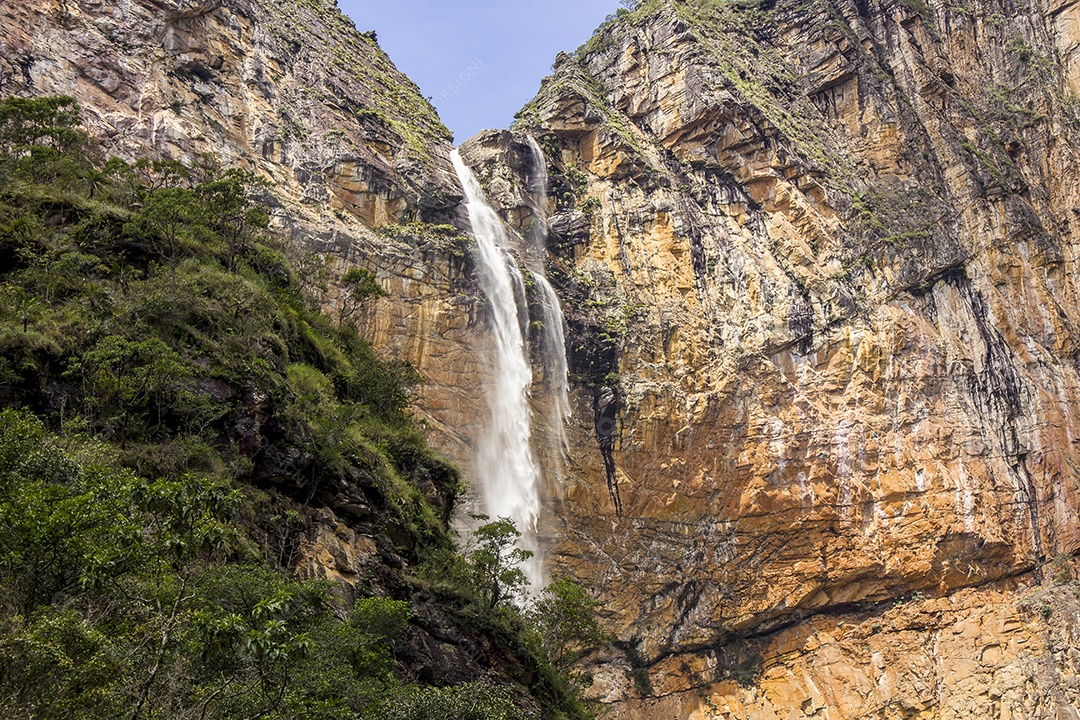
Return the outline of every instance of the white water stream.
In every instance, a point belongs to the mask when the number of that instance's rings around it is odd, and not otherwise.
[[[540,303],[543,310],[542,325],[542,352],[545,388],[551,398],[549,405],[548,427],[550,451],[557,488],[561,495],[562,485],[563,459],[568,449],[565,425],[571,414],[569,399],[568,370],[563,311],[557,295],[545,275],[543,263],[548,235],[548,192],[549,180],[545,156],[533,136],[527,136],[535,170],[530,188],[537,221],[533,224],[529,266],[540,295]]]
[[[525,303],[518,304],[518,293],[524,294],[521,272],[509,251],[511,244],[501,219],[487,202],[478,181],[456,150],[450,156],[465,193],[470,222],[477,245],[477,269],[481,288],[491,307],[493,324],[496,371],[488,392],[491,416],[489,426],[479,440],[478,470],[487,514],[493,518],[510,517],[521,532],[520,547],[536,553],[522,568],[535,590],[543,585],[543,565],[537,540],[540,470],[531,448],[531,414],[529,399],[532,377],[520,315]]]
[[[561,493],[562,460],[566,446],[564,426],[569,410],[564,321],[558,297],[544,274],[543,261],[547,231],[547,183],[546,162],[538,146],[529,138],[537,171],[530,188],[537,219],[530,247],[520,248],[486,198],[477,178],[456,150],[450,156],[466,196],[470,223],[477,245],[477,272],[482,290],[491,307],[494,336],[495,372],[487,390],[491,422],[479,440],[477,469],[486,512],[491,518],[510,517],[522,533],[518,546],[535,554],[522,567],[534,593],[543,586],[545,579],[538,530],[542,470],[533,451],[533,432],[530,399],[533,377],[527,342],[529,319],[524,276],[511,251],[516,248],[524,254],[527,270],[539,295],[544,389],[549,415],[546,428],[555,485]]]

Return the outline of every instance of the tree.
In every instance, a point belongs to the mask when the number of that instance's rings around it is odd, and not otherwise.
[[[42,311],[43,305],[36,296],[28,292],[22,287],[14,285],[0,286],[0,314],[11,317],[21,324],[22,333],[28,332],[30,324],[35,321]]]
[[[519,548],[516,544],[521,535],[512,519],[502,517],[495,521],[485,523],[475,530],[472,536],[473,546],[467,555],[473,587],[485,608],[492,609],[519,596],[528,584],[528,580],[518,565],[533,556],[533,552]],[[471,515],[476,520],[484,521],[490,519],[485,514]]]
[[[127,511],[125,499],[133,483],[130,475],[114,473],[105,468],[82,463],[55,445],[46,435],[41,422],[27,414],[5,409],[0,414],[0,531],[0,618],[16,613],[29,617],[38,607],[78,590],[93,572],[101,578],[108,568],[123,567],[129,552],[129,540],[137,536],[137,526]]]
[[[365,718],[384,720],[526,720],[526,714],[516,706],[510,692],[503,688],[485,681],[478,681],[446,688],[424,688],[415,686],[407,688],[377,706]]]
[[[565,577],[556,575],[552,582],[542,591],[529,613],[542,638],[544,647],[552,664],[561,672],[567,672],[582,654],[608,643],[609,638],[597,621],[596,614],[599,604],[582,586]]]
[[[251,202],[250,195],[257,190],[266,188],[269,183],[250,172],[232,168],[222,173],[212,174],[195,188],[195,192],[206,209],[208,224],[225,241],[226,265],[231,272],[236,266],[237,260],[250,251],[254,243],[268,226],[269,216],[263,208]]]
[[[369,298],[386,296],[387,294],[378,283],[375,274],[365,268],[355,267],[347,271],[342,279],[342,302],[339,314],[339,323],[344,324]]]
[[[191,189],[192,179],[191,171],[180,161],[170,158],[151,159],[147,158],[140,158],[131,166],[131,170],[139,184],[139,189],[144,193],[151,193],[159,189],[182,188]]]
[[[147,427],[152,413],[156,425],[160,425],[164,410],[187,398],[183,386],[192,376],[192,371],[178,354],[163,342],[155,338],[132,342],[120,336],[111,335],[103,338],[73,367],[72,372],[82,375],[88,408],[105,432],[117,438],[122,448],[135,430]]]
[[[0,153],[18,158],[29,156],[34,148],[47,148],[58,153],[70,153],[86,143],[86,135],[78,129],[81,121],[78,105],[73,98],[65,96],[58,97],[30,98],[10,97],[0,101]]]
[[[124,227],[125,233],[149,242],[149,249],[173,269],[179,259],[192,253],[204,235],[203,215],[204,207],[196,193],[186,188],[164,187],[153,191],[146,196],[140,209]]]
[[[47,234],[47,229],[41,219],[31,214],[20,214],[0,223],[0,251],[6,255],[5,264],[13,264],[16,260],[20,264],[25,264],[27,257],[32,257],[42,250],[43,240]]]
[[[77,104],[71,97],[46,97],[42,98],[6,98],[0,102],[0,174],[6,174],[34,183],[54,183],[58,189],[66,191],[83,185],[87,176],[93,169],[90,157],[90,144],[88,136],[80,127],[81,121]]]
[[[327,259],[325,255],[309,251],[305,243],[297,238],[292,238],[287,244],[285,250],[286,257],[295,270],[301,296],[313,302],[326,293],[328,276],[327,267]]]

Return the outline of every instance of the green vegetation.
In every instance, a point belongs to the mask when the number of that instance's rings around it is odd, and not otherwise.
[[[0,711],[7,718],[297,717],[310,718],[354,717],[394,689],[390,643],[402,637],[407,620],[407,604],[382,598],[358,600],[349,623],[336,620],[329,583],[292,579],[267,567],[235,522],[247,499],[242,491],[193,474],[149,483],[118,465],[108,445],[85,438],[51,437],[31,414],[9,410],[0,413],[0,517],[6,530],[0,537],[0,649],[7,661],[0,675]]]
[[[608,638],[600,629],[595,619],[598,603],[588,595],[581,586],[564,577],[556,576],[544,590],[531,611],[539,629],[546,649],[556,668],[568,673],[582,653],[608,642]]]
[[[571,185],[573,194],[575,198],[580,196],[588,188],[588,177],[574,165],[567,165],[563,172],[567,180]]]
[[[526,714],[514,705],[512,697],[505,689],[482,681],[443,689],[413,686],[379,705],[377,717],[381,720],[525,720]]]
[[[298,260],[267,231],[268,211],[252,199],[265,189],[250,173],[164,161],[99,161],[70,98],[0,99],[0,519],[0,715],[9,718],[524,718],[520,698],[527,687],[547,717],[586,717],[575,685],[553,665],[543,627],[506,600],[517,576],[513,524],[482,528],[470,556],[459,555],[447,524],[460,483],[458,472],[429,449],[408,414],[417,372],[405,363],[384,360],[346,323],[336,324],[319,313],[297,274]],[[438,585],[440,622],[497,649],[510,665],[490,668],[494,676],[519,683],[514,692],[482,680],[448,689],[406,683],[399,654],[421,630],[408,598],[417,590]],[[310,532],[320,506],[330,506],[376,543],[389,564],[346,594],[330,583],[297,578],[292,571],[301,537]],[[382,293],[371,272],[356,269],[343,278],[355,304]],[[499,584],[495,593],[476,581],[493,562]],[[438,579],[410,569],[442,565]],[[483,547],[499,549],[484,566]]]
[[[572,60],[560,66],[555,74],[543,80],[539,96],[557,96],[572,93],[578,95],[592,109],[602,116],[604,126],[618,137],[626,147],[633,150],[647,161],[640,139],[640,133],[626,115],[611,105],[604,86],[588,71],[586,53],[602,51],[586,51],[583,47]],[[533,101],[515,116],[514,128],[538,131],[540,127],[537,102]],[[604,25],[594,40],[600,37],[611,38],[610,31]],[[611,23],[617,22],[612,15]],[[548,157],[559,157],[555,154]]]
[[[1076,581],[1076,577],[1072,567],[1070,557],[1064,553],[1060,553],[1056,555],[1051,563],[1051,577],[1055,585],[1063,585],[1072,583]]]
[[[591,677],[570,668],[579,657],[606,644],[609,639],[600,629],[595,616],[597,605],[582,587],[565,578],[556,578],[530,606],[523,597],[527,579],[517,565],[533,554],[514,545],[520,534],[511,519],[501,518],[491,521],[485,515],[473,515],[474,520],[484,522],[473,533],[463,554],[432,552],[426,559],[417,579],[426,592],[440,599],[447,611],[461,622],[495,638],[520,659],[520,666],[508,669],[521,683],[529,686],[533,695],[552,710],[555,718],[592,718],[591,711],[581,698],[581,690],[591,682]]]
[[[448,248],[454,245],[464,242],[467,238],[460,230],[452,225],[417,222],[413,222],[402,225],[396,224],[389,224],[379,227],[376,232],[385,237],[399,239],[407,239],[422,243],[431,243],[436,244],[441,248]]]
[[[344,324],[351,319],[357,310],[364,305],[366,301],[372,298],[383,297],[387,295],[386,291],[380,286],[374,273],[365,268],[353,267],[348,270],[342,278],[343,291],[339,311],[339,323]]]
[[[929,10],[926,4],[925,0],[901,0],[901,4],[924,19],[925,20],[930,19]]]
[[[856,175],[849,158],[830,151],[821,141],[820,125],[817,120],[821,115],[810,97],[800,90],[798,80],[784,52],[763,38],[762,28],[774,23],[775,8],[758,0],[695,0],[675,7],[679,17],[687,23],[733,88],[757,108],[792,144],[804,160],[827,172],[826,182],[833,178],[850,179]]]
[[[616,43],[611,32],[619,21],[644,17],[659,9],[664,3],[660,0],[620,0],[621,7],[613,13],[606,16],[603,22],[596,29],[588,41],[577,49],[576,54],[579,58],[613,49]]]
[[[578,209],[582,211],[586,216],[591,217],[602,207],[602,203],[598,197],[587,197],[578,204]]]
[[[471,585],[485,607],[490,609],[511,603],[529,585],[525,575],[517,566],[533,556],[532,552],[515,546],[521,535],[511,519],[501,518],[495,521],[483,524],[475,531],[473,539],[474,546],[467,556]],[[476,515],[473,519],[488,520],[488,516]]]

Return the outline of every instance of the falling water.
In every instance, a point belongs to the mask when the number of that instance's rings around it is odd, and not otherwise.
[[[480,439],[478,471],[482,484],[487,513],[493,517],[510,517],[522,533],[521,548],[537,553],[522,568],[534,588],[538,589],[543,583],[542,560],[537,539],[540,471],[530,447],[531,423],[529,400],[532,372],[527,356],[520,314],[526,307],[524,302],[518,304],[516,295],[524,292],[521,271],[509,253],[510,242],[500,218],[486,201],[479,182],[456,150],[450,156],[465,193],[470,222],[478,247],[477,262],[480,285],[491,307],[495,334],[496,374],[489,395],[491,422],[488,431]]]
[[[530,228],[531,243],[527,255],[529,268],[543,274],[543,261],[548,233],[548,192],[549,180],[546,159],[539,145],[533,137],[529,135],[526,140],[530,149],[534,172],[530,180],[530,197],[537,220]]]
[[[562,308],[556,293],[544,275],[533,271],[534,280],[540,292],[540,300],[543,313],[542,326],[542,336],[545,379],[553,397],[553,423],[560,446],[560,454],[566,447],[565,422],[570,417],[570,407],[568,391],[568,366],[565,348],[565,335]]]
[[[541,148],[532,136],[527,137],[535,169],[530,188],[537,221],[533,225],[530,270],[539,289],[542,312],[542,351],[545,385],[552,399],[549,412],[549,429],[557,484],[561,492],[562,460],[567,449],[565,424],[570,416],[568,373],[563,312],[558,297],[545,275],[542,259],[545,255],[548,229],[548,187],[549,183],[546,160]]]

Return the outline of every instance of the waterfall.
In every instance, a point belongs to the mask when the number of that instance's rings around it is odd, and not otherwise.
[[[560,456],[566,449],[565,422],[570,416],[568,377],[568,363],[565,349],[566,343],[562,308],[556,293],[545,276],[537,272],[533,272],[534,281],[540,292],[540,300],[543,314],[542,323],[543,362],[547,387],[552,396],[552,426],[559,444],[558,452]]]
[[[488,389],[490,425],[479,440],[477,472],[480,479],[486,512],[490,517],[510,517],[522,533],[519,546],[535,554],[522,568],[535,592],[544,583],[543,566],[538,530],[542,473],[533,449],[530,391],[534,380],[527,345],[529,322],[525,275],[510,251],[520,244],[513,241],[496,211],[489,205],[477,178],[456,150],[450,156],[465,193],[470,224],[477,243],[477,272],[482,290],[492,309],[496,374]],[[555,490],[562,492],[563,459],[568,448],[564,425],[570,414],[564,320],[560,302],[544,271],[547,234],[548,177],[544,155],[533,138],[527,138],[536,171],[530,180],[530,196],[536,218],[529,232],[531,243],[520,250],[537,295],[536,304],[540,312],[540,349],[544,395],[540,404],[546,411],[545,436],[547,464]]]
[[[546,159],[539,145],[530,134],[526,139],[530,150],[532,164],[535,169],[530,179],[529,188],[533,211],[536,215],[536,220],[530,228],[531,241],[528,256],[528,262],[530,269],[543,273],[543,261],[546,251],[546,243],[548,235],[548,196],[549,178]]]
[[[477,269],[481,288],[491,307],[494,330],[496,370],[488,395],[491,416],[490,425],[479,441],[478,468],[487,513],[493,518],[510,517],[522,534],[519,545],[535,554],[522,568],[535,591],[543,585],[543,566],[537,535],[540,471],[531,448],[531,417],[529,394],[533,379],[520,314],[527,311],[526,303],[517,303],[517,294],[525,289],[522,274],[510,253],[510,240],[499,216],[488,204],[478,181],[456,149],[450,156],[465,193],[471,227],[477,243]]]
[[[558,489],[561,494],[562,462],[568,447],[565,425],[571,413],[569,398],[568,369],[565,338],[564,315],[558,297],[546,277],[542,260],[545,256],[548,231],[548,191],[549,181],[545,156],[535,139],[530,135],[527,139],[535,169],[530,185],[532,200],[537,218],[531,229],[532,241],[530,270],[540,294],[542,313],[542,352],[545,386],[551,398],[548,421],[551,450]]]

